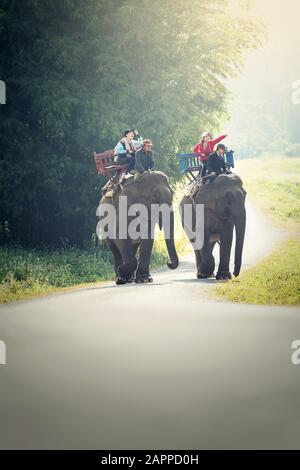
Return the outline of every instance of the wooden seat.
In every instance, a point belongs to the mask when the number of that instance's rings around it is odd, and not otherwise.
[[[94,152],[94,158],[96,166],[97,171],[99,175],[108,176],[106,175],[110,176],[112,172],[118,173],[122,172],[127,171],[128,167],[129,166],[125,164],[121,165],[115,162],[114,161],[114,150],[107,150],[107,151],[100,153],[98,153]]]

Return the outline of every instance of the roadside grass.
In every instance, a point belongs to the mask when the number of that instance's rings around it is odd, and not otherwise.
[[[297,240],[290,240],[282,245],[272,254],[253,268],[239,277],[223,285],[216,288],[217,294],[230,301],[257,304],[288,305],[296,305],[300,304],[300,279],[299,275],[300,269],[300,242]]]
[[[256,304],[287,305],[300,305],[300,240],[293,237],[293,232],[299,228],[300,218],[300,158],[268,158],[253,159],[238,161],[236,171],[242,178],[249,197],[259,204],[267,216],[271,216],[273,221],[291,230],[291,239],[280,244],[272,254],[250,270],[243,273],[237,278],[215,288],[216,295],[234,302],[242,302]]]
[[[259,159],[238,160],[237,165],[236,172],[242,177],[246,191],[253,200],[258,203],[265,212],[272,217],[274,221],[284,224],[288,228],[295,228],[300,222],[300,158],[293,158],[285,157],[279,158],[263,157]]]
[[[38,250],[34,249],[30,250],[17,247],[0,247],[0,254],[1,259],[0,272],[0,302],[7,302],[20,299],[25,297],[47,293],[54,289],[66,287],[85,282],[95,282],[101,280],[113,278],[113,267],[110,255],[106,250],[96,249],[88,251],[71,248],[58,250]]]
[[[99,247],[88,250],[83,250],[72,248],[57,250],[38,250],[34,249],[30,250],[19,247],[0,247],[0,302],[5,303],[26,298],[40,295],[63,289],[67,287],[85,284],[89,284],[101,281],[113,280],[115,276],[111,254],[108,249]],[[155,268],[163,264],[167,258],[157,246],[153,251],[151,267]]]

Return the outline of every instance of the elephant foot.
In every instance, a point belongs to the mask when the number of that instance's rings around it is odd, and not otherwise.
[[[142,283],[152,283],[153,281],[153,279],[150,275],[146,277],[137,277],[135,280],[135,281],[137,284]]]
[[[177,268],[179,263],[177,262],[179,261],[174,262],[168,261],[167,264],[168,268],[172,270],[176,269]]]
[[[136,267],[136,264],[129,265],[122,264],[124,265],[119,266],[118,269],[117,284],[123,284],[132,282],[134,279],[134,275]]]
[[[220,272],[222,273],[217,273],[216,278],[216,280],[230,280],[232,277],[230,272]]]
[[[197,275],[197,279],[205,279],[209,277],[209,276],[204,274],[200,272],[198,272]]]
[[[117,277],[116,282],[117,285],[121,285],[129,283],[131,283],[135,280],[133,275],[128,279],[126,279],[119,276]]]

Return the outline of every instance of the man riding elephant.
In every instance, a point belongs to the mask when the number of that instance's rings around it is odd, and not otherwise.
[[[242,180],[236,174],[221,174],[212,181],[211,184],[200,184],[196,192],[192,195],[186,194],[180,203],[180,207],[183,226],[192,244],[194,240],[191,234],[195,232],[196,205],[204,205],[204,226],[199,227],[203,230],[204,238],[203,247],[194,247],[197,269],[197,279],[212,277],[214,273],[215,265],[215,261],[213,255],[213,250],[217,240],[220,244],[220,257],[218,270],[216,275],[216,279],[230,279],[231,275],[229,266],[233,235],[233,229],[235,228],[236,237],[234,267],[234,275],[238,276],[240,272],[246,223],[246,216],[245,203],[246,191],[244,190]],[[190,206],[193,217],[191,223],[192,227],[187,225],[184,215],[186,206]]]
[[[175,269],[179,264],[174,242],[174,217],[172,205],[173,192],[168,182],[168,178],[162,172],[152,171],[143,174],[135,181],[131,177],[110,196],[105,195],[101,198],[97,213],[99,217],[99,223],[97,228],[101,227],[103,233],[105,229],[104,221],[111,222],[110,233],[106,233],[106,237],[114,258],[114,263],[117,279],[116,284],[123,284],[133,281],[134,274],[136,283],[145,282],[151,282],[152,280],[149,270],[150,261],[154,239],[154,227],[158,222],[160,229],[164,228],[166,245],[170,259],[167,264],[170,269]],[[170,211],[167,223],[158,208],[166,208]],[[139,248],[139,262],[135,257]],[[135,216],[138,212],[139,217]]]
[[[135,156],[135,171],[136,169],[135,179],[136,179],[142,174],[147,171],[154,170],[155,166],[154,154],[152,148],[153,147],[152,143],[150,139],[144,139],[142,147],[140,149],[136,151]]]

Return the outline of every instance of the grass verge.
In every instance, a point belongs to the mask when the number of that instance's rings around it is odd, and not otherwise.
[[[53,250],[28,250],[18,247],[0,247],[0,254],[1,263],[0,268],[0,302],[5,303],[26,298],[42,295],[52,292],[61,290],[67,287],[104,281],[111,280],[115,278],[111,253],[105,248],[100,248],[88,250],[71,249]],[[162,265],[166,260],[165,254],[161,252],[159,245],[153,251],[151,267],[154,268]]]
[[[300,225],[300,158],[290,158],[286,157],[278,158],[263,157],[259,159],[250,159],[238,161],[236,171],[242,178],[247,192],[252,199],[259,204],[266,214],[271,216],[274,221],[285,225],[285,227],[293,229]]]
[[[300,268],[300,242],[297,240],[290,240],[283,244],[272,254],[254,268],[243,274],[239,277],[221,286],[216,287],[216,294],[230,301],[257,304],[288,305],[296,305],[300,304],[300,280],[299,276]]]

